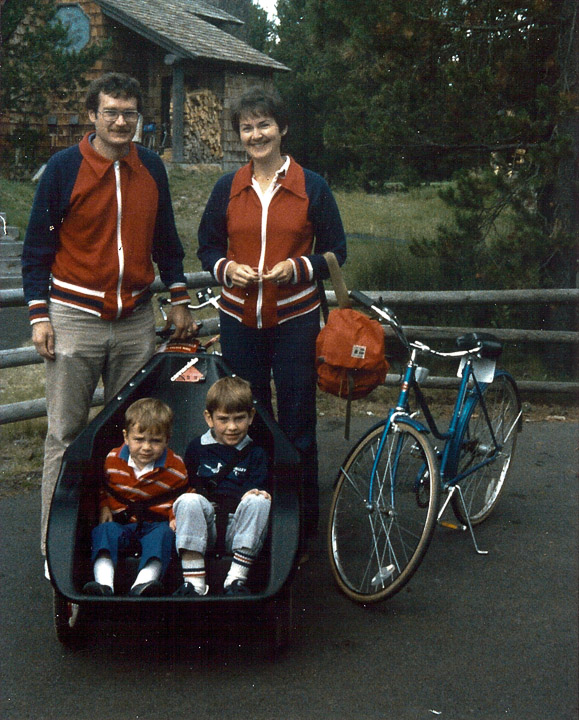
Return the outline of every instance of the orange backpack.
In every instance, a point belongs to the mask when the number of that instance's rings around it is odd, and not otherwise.
[[[384,331],[379,322],[357,311],[347,308],[330,311],[326,324],[319,333],[316,343],[318,386],[324,391],[345,399],[351,400],[365,397],[375,388],[384,382],[389,366],[385,358]]]

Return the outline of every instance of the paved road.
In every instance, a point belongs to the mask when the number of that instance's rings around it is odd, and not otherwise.
[[[539,423],[526,425],[521,436],[513,476],[494,515],[479,531],[480,546],[491,551],[488,557],[475,556],[468,536],[439,529],[422,566],[405,591],[383,605],[365,608],[354,605],[336,591],[322,547],[299,571],[295,583],[296,626],[291,647],[273,664],[257,645],[238,635],[230,645],[218,641],[219,627],[214,642],[199,642],[199,637],[163,642],[151,632],[133,636],[119,628],[98,638],[80,653],[63,650],[53,635],[50,585],[41,578],[36,532],[39,502],[36,492],[0,501],[2,535],[0,572],[2,693],[2,720],[173,720],[238,718],[252,720],[452,720],[513,718],[519,720],[569,720],[577,718],[577,423]],[[321,422],[323,505],[327,508],[335,460],[345,454],[340,422],[327,420]],[[372,421],[357,418],[356,431]]]

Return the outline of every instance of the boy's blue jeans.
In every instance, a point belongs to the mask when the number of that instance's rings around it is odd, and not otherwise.
[[[254,397],[261,402],[273,416],[271,388],[272,374],[276,390],[278,424],[301,454],[303,463],[304,503],[306,529],[317,527],[319,512],[318,465],[316,434],[316,394],[317,376],[315,362],[315,342],[320,329],[319,311],[315,310],[274,327],[262,330],[249,327],[222,312],[220,313],[221,331],[220,336],[223,358],[235,373],[250,382]],[[261,443],[259,423],[255,421],[249,435],[257,442]]]
[[[101,551],[109,551],[114,567],[118,563],[118,553],[129,548],[132,541],[137,540],[141,547],[142,552],[138,569],[140,571],[150,559],[155,558],[160,559],[162,566],[161,578],[165,572],[170,562],[174,548],[175,534],[171,529],[168,522],[150,522],[122,524],[113,521],[99,524],[92,531],[92,561],[93,565]]]

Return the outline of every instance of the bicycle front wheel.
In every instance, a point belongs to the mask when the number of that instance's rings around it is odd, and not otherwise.
[[[338,476],[331,505],[328,533],[328,549],[333,574],[340,589],[352,600],[363,603],[372,603],[392,597],[409,581],[423,558],[435,529],[440,488],[437,457],[428,439],[410,423],[396,422],[391,425],[381,448],[385,423],[380,424],[366,434],[348,456]]]
[[[472,525],[480,524],[489,516],[498,501],[510,468],[516,444],[521,407],[518,391],[515,382],[509,374],[500,371],[484,390],[482,398],[488,414],[488,422],[479,397],[470,410],[458,444],[458,461],[456,476],[466,473],[465,477],[457,482],[461,489],[464,500],[464,507],[458,492],[452,496],[453,511],[460,522],[467,524],[467,513]]]

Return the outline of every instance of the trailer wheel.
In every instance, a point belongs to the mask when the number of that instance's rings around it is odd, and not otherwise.
[[[56,634],[59,641],[66,647],[73,649],[77,649],[84,639],[83,626],[81,615],[80,606],[70,601],[54,589],[53,594],[54,626]]]

